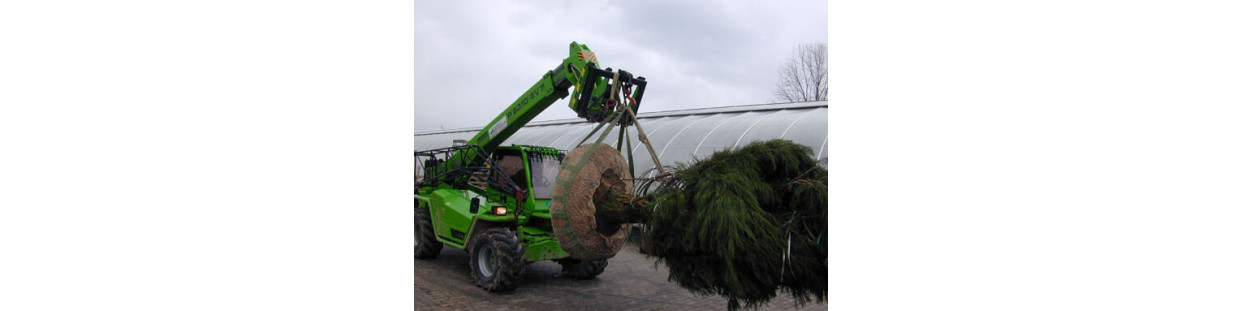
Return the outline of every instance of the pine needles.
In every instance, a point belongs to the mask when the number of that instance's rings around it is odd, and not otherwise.
[[[699,295],[719,295],[729,298],[729,310],[737,310],[743,302],[747,308],[758,308],[782,291],[794,297],[798,304],[809,302],[813,296],[821,302],[825,299],[827,287],[827,202],[826,169],[817,165],[808,147],[785,140],[769,140],[752,143],[739,149],[722,151],[688,165],[680,163],[669,179],[650,193],[643,193],[650,185],[641,185],[639,195],[651,200],[651,219],[647,221],[643,241],[647,253],[669,267],[671,280]]]

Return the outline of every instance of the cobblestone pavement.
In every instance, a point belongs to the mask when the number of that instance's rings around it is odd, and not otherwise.
[[[718,296],[698,297],[667,279],[667,271],[663,266],[657,267],[634,247],[629,244],[613,258],[603,273],[591,280],[578,280],[560,276],[560,265],[551,261],[540,261],[527,266],[522,284],[510,293],[488,293],[473,285],[467,260],[467,252],[446,247],[436,259],[415,261],[415,306],[417,310],[535,310],[542,311],[565,310],[723,310],[727,308],[727,299]],[[827,305],[811,303],[796,309],[792,298],[781,294],[760,310],[827,310]]]

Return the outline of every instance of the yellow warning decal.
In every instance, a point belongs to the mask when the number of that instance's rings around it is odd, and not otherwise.
[[[577,53],[577,57],[579,60],[583,60],[593,62],[598,62],[594,53],[590,51],[578,51]]]

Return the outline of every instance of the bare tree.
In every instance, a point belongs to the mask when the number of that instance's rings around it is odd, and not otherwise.
[[[798,102],[827,100],[827,53],[826,44],[822,43],[813,44],[803,44],[796,47],[778,72],[778,79],[777,88],[774,92],[774,101],[781,102]]]

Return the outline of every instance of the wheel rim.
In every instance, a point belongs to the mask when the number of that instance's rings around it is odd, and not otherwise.
[[[489,245],[488,245],[481,248],[478,253],[477,259],[477,264],[482,275],[489,278],[492,277],[497,269],[497,265],[493,248]]]

